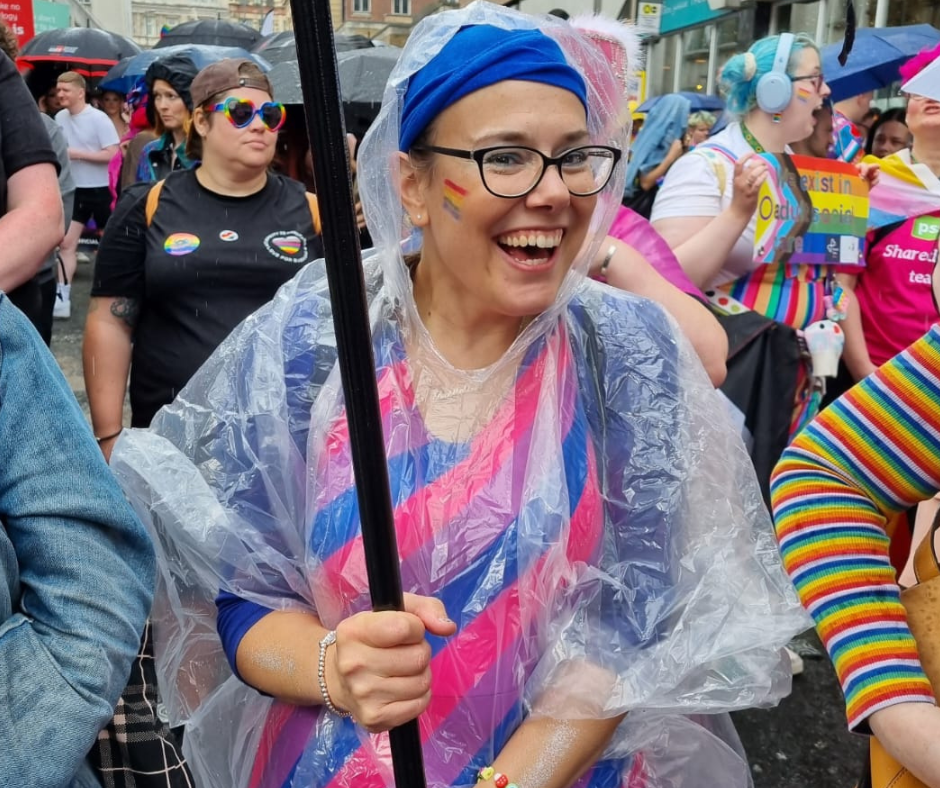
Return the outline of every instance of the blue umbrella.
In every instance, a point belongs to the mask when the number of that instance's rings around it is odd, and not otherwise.
[[[725,107],[724,100],[717,96],[699,93],[691,91],[681,91],[677,94],[689,100],[690,106],[690,112],[706,111],[716,113],[722,112]],[[663,97],[661,96],[653,96],[642,103],[636,110],[637,113],[648,113],[653,106]]]
[[[225,58],[248,58],[254,60],[266,72],[271,66],[260,56],[252,54],[240,47],[234,47],[192,44],[182,44],[158,49],[146,50],[138,54],[123,59],[113,66],[102,79],[98,86],[101,91],[111,90],[127,95],[144,75],[151,64],[170,55],[183,55],[189,58],[198,70],[212,63]]]
[[[823,73],[832,92],[832,100],[837,101],[883,87],[888,87],[900,79],[898,68],[924,48],[936,46],[940,41],[940,31],[928,24],[881,28],[858,28],[853,48],[844,67],[839,64],[838,56],[842,48],[842,41],[828,45],[821,50]]]

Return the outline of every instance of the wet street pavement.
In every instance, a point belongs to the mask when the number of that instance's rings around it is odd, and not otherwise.
[[[807,645],[804,650],[805,672],[794,679],[793,693],[775,709],[742,712],[732,715],[750,760],[755,788],[854,788],[868,744],[863,737],[847,733],[843,700],[831,665],[814,636],[810,634],[800,639]],[[55,321],[52,349],[82,406],[87,410],[81,371],[81,337],[87,306],[93,267],[91,263],[80,263],[72,289],[72,315],[70,319]],[[724,788],[717,783],[713,788]]]

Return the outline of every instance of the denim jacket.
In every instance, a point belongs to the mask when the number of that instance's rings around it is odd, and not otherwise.
[[[184,169],[190,169],[197,163],[189,159],[185,152],[185,142],[176,147],[174,159],[173,136],[168,132],[143,146],[141,153],[136,176],[137,182],[156,182],[165,178],[174,171]]]
[[[25,317],[0,292],[0,784],[22,788],[60,788],[98,785],[85,760],[100,729],[107,723],[126,683],[152,598],[154,559],[150,540],[124,498],[93,439],[83,415],[55,361]]]

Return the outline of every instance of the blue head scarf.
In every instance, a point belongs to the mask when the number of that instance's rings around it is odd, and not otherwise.
[[[542,83],[568,90],[577,96],[587,112],[587,95],[585,83],[579,72],[568,63],[559,45],[552,39],[536,30],[509,30],[487,25],[475,25],[461,29],[429,63],[411,77],[403,104],[399,146],[400,150],[407,152],[421,134],[442,111],[470,93],[505,80],[518,80]]]

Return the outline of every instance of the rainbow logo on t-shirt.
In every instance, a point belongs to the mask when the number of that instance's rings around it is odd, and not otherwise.
[[[264,248],[273,256],[287,262],[301,263],[306,262],[308,251],[305,236],[299,232],[292,230],[283,230],[269,234],[263,241]]]
[[[199,246],[201,242],[198,236],[188,233],[174,233],[167,237],[164,243],[164,248],[165,252],[173,256],[181,256],[189,254],[195,251]]]

